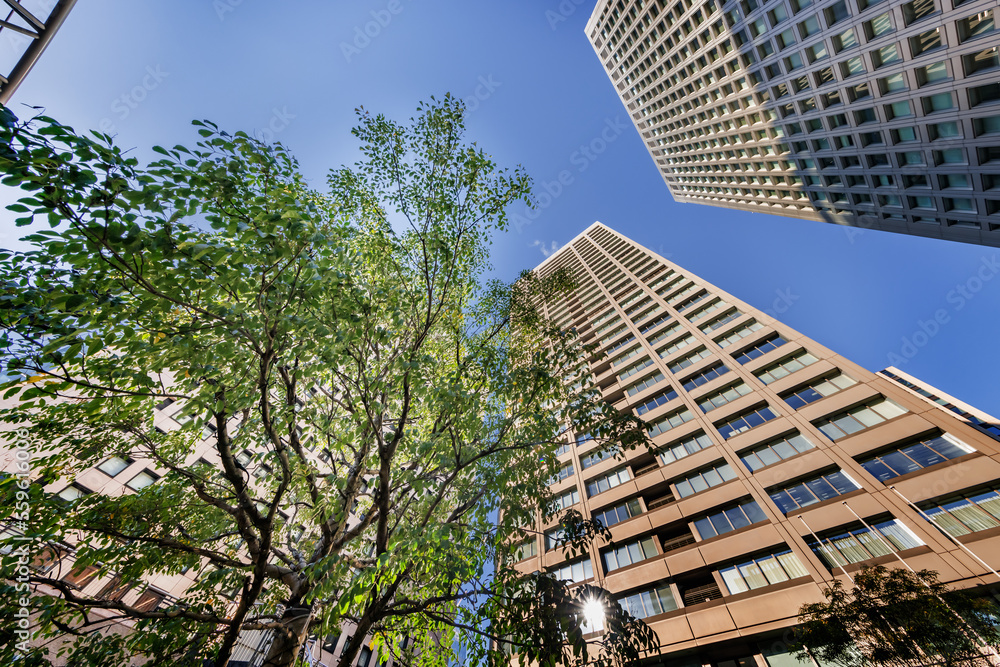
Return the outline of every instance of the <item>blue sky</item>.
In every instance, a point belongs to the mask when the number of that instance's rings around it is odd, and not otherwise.
[[[509,280],[598,219],[873,371],[895,362],[901,368],[989,412],[1000,415],[1000,356],[996,353],[1000,315],[1000,250],[674,202],[582,31],[596,0],[400,0],[263,2],[251,0],[102,0],[79,3],[11,103],[16,114],[28,113],[21,104],[42,105],[49,114],[79,129],[105,127],[142,159],[151,159],[150,145],[193,144],[196,138],[190,119],[209,119],[232,131],[240,129],[289,145],[316,186],[323,187],[326,170],[357,159],[357,145],[350,133],[358,105],[403,120],[413,114],[418,101],[450,92],[467,100],[469,135],[504,165],[522,164],[536,180],[536,193],[553,192],[561,171],[566,183],[533,220],[497,238],[494,249],[495,272]],[[0,217],[0,246],[14,246],[17,234],[6,211]],[[0,59],[8,61],[11,45],[0,35]]]

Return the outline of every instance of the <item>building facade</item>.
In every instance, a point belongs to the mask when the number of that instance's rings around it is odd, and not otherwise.
[[[675,200],[1000,247],[1000,60],[996,2],[988,0],[599,0],[585,31]]]
[[[202,567],[188,569],[178,574],[151,573],[141,585],[124,585],[116,574],[96,565],[78,566],[76,560],[76,544],[68,542],[50,545],[34,556],[30,566],[40,574],[67,583],[81,597],[120,602],[141,611],[167,609],[180,603],[188,589],[202,577],[211,574],[213,566],[204,560]],[[112,456],[68,479],[59,479],[45,485],[45,490],[69,502],[92,493],[114,496],[134,493],[156,482],[168,472],[145,456],[124,458]],[[357,626],[345,620],[336,632],[325,637],[311,636],[299,656],[313,667],[326,667],[337,664]],[[245,631],[241,634],[228,667],[258,667],[262,665],[273,640],[271,631]],[[166,399],[154,408],[153,425],[160,432],[173,432],[192,419],[191,411],[182,402]],[[135,624],[114,610],[90,609],[90,631],[113,635],[131,633]],[[202,432],[200,442],[187,458],[190,466],[202,463],[221,469],[214,428],[207,425]],[[14,474],[21,459],[8,425],[0,424],[0,474]],[[267,479],[273,472],[267,464],[255,460],[254,452],[244,448],[235,457],[237,465],[245,470],[251,487]],[[355,660],[354,667],[393,667],[394,661],[391,656],[381,657],[365,645]],[[54,649],[50,656],[55,667],[69,664],[72,655],[54,656]],[[21,532],[8,525],[0,525],[0,534],[7,536]],[[20,398],[16,396],[0,400],[0,405],[16,405]],[[39,584],[41,593],[58,596],[58,592]],[[237,591],[221,591],[222,595],[235,601]],[[8,553],[0,552],[6,565]],[[238,420],[234,420],[230,426],[238,428]],[[322,458],[317,454],[317,462],[322,465]]]
[[[867,564],[898,564],[897,555],[915,569],[930,568],[953,586],[990,588],[1000,583],[990,568],[1000,567],[1000,434],[987,428],[998,421],[977,410],[978,425],[942,403],[969,408],[924,384],[918,386],[941,400],[930,399],[886,375],[872,373],[597,222],[537,268],[542,275],[563,267],[573,272],[579,285],[572,294],[544,305],[548,316],[599,348],[587,361],[605,400],[645,421],[656,451],[638,449],[617,457],[599,454],[600,447],[585,433],[572,433],[558,455],[562,467],[550,485],[561,504],[609,526],[614,546],[595,539],[585,557],[566,560],[557,522],[537,522],[520,548],[519,570],[548,571],[573,582],[602,585],[657,633],[661,652],[649,664],[778,667],[796,665],[785,644],[801,604],[823,600],[822,588]]]

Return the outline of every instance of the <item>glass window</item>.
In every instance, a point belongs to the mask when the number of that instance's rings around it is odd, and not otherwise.
[[[642,513],[641,506],[638,499],[632,499],[608,509],[593,514],[593,518],[600,521],[605,527],[609,527]]]
[[[712,440],[703,432],[699,432],[694,435],[664,446],[658,452],[658,456],[662,465],[666,465],[713,445]]]
[[[844,413],[823,419],[816,422],[816,426],[828,437],[834,441],[906,413],[905,409],[889,399],[881,398],[870,403],[852,409]]]
[[[751,472],[755,471],[814,448],[813,444],[806,438],[797,432],[771,441],[740,454],[741,459]]]
[[[779,509],[785,514],[808,506],[862,488],[843,471],[837,470],[770,493],[771,498]]]
[[[719,571],[731,595],[779,583],[800,577],[807,576],[808,572],[796,556],[789,549],[778,553],[770,554],[740,562]]]
[[[157,478],[155,475],[147,471],[143,471],[128,481],[125,485],[134,490],[140,490],[147,487],[155,482]]]
[[[610,549],[604,550],[601,554],[605,567],[605,571],[609,573],[614,570],[654,557],[658,554],[654,538],[649,536],[641,539],[625,543]]]
[[[910,38],[910,44],[911,52],[914,57],[943,47],[945,44],[942,28],[938,27],[931,30],[920,33]]]
[[[723,438],[727,439],[751,429],[759,425],[776,418],[777,414],[772,411],[769,407],[762,407],[743,414],[720,424],[716,425],[719,432]]]
[[[112,456],[98,466],[99,470],[112,477],[116,476],[130,465],[130,461],[117,456]]]
[[[891,554],[893,549],[901,551],[925,544],[915,534],[900,521],[893,519],[871,524],[871,529],[861,527],[845,531],[833,531],[820,536],[820,542],[809,541],[809,546],[830,569]]]
[[[766,520],[766,516],[754,500],[750,500],[721,511],[707,515],[695,520],[694,524],[699,536],[703,540],[723,534]]]
[[[731,480],[736,478],[736,474],[727,463],[718,463],[712,466],[693,473],[675,482],[678,497],[683,498]]]
[[[865,469],[881,481],[885,482],[899,476],[974,452],[974,449],[949,434],[942,434],[934,437],[924,439],[880,454],[860,462]]]

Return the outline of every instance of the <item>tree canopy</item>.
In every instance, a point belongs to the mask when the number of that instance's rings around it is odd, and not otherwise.
[[[355,134],[363,154],[358,164],[330,171],[323,192],[309,185],[288,149],[195,121],[201,139],[194,148],[153,148],[161,157],[145,166],[102,133],[82,134],[43,115],[24,122],[2,109],[0,168],[4,184],[26,191],[15,210],[32,249],[0,252],[0,338],[4,359],[0,421],[25,429],[33,453],[30,520],[23,530],[36,555],[54,543],[73,547],[76,567],[94,566],[120,587],[142,587],[149,576],[201,573],[181,597],[149,610],[121,598],[92,596],[50,573],[33,571],[30,606],[40,642],[57,639],[79,665],[125,664],[140,655],[154,664],[226,664],[241,631],[257,629],[276,633],[268,665],[292,665],[306,636],[332,634],[346,620],[357,626],[340,663],[350,666],[370,635],[377,651],[406,663],[443,666],[460,652],[483,664],[509,661],[496,637],[542,665],[628,661],[653,644],[653,634],[607,599],[604,641],[595,654],[579,629],[583,601],[602,594],[589,588],[571,591],[548,575],[520,575],[511,565],[511,543],[538,511],[557,513],[545,484],[556,467],[554,450],[569,425],[626,449],[646,442],[641,423],[603,403],[582,366],[583,348],[573,332],[558,331],[538,313],[538,301],[568,286],[565,277],[524,274],[513,285],[487,279],[490,238],[507,227],[506,206],[529,197],[529,178],[519,169],[501,170],[481,148],[465,142],[462,103],[449,97],[424,104],[406,125],[360,110]],[[159,477],[154,484],[119,495],[89,494],[68,502],[42,489],[57,480],[69,480],[111,457],[145,462]],[[168,399],[183,407],[172,430],[154,426],[154,407]],[[14,519],[16,479],[7,477],[0,520]],[[0,603],[11,619],[20,596],[9,580],[0,593]],[[567,517],[576,541],[593,538],[596,527]],[[130,634],[102,633],[109,617],[134,624]],[[3,642],[0,661],[13,665],[14,642]],[[27,663],[48,664],[44,649],[35,649]]]
[[[914,572],[900,568],[889,569],[881,565],[865,567],[854,575],[854,584],[849,590],[839,579],[825,590],[826,602],[802,605],[794,647],[800,659],[808,661],[810,653],[826,664],[831,663],[851,667],[912,667],[931,664],[951,666],[987,666],[1000,664],[995,647],[1000,645],[1000,607],[993,598],[968,590],[951,590],[939,580],[936,572],[928,570]]]

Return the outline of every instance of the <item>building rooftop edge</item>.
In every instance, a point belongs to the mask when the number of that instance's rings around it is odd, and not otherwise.
[[[533,271],[538,271],[548,263],[554,260],[566,251],[578,240],[584,237],[592,229],[600,227],[616,233],[616,231],[599,221],[595,221],[562,246],[551,255],[545,258],[541,263],[534,267]]]

